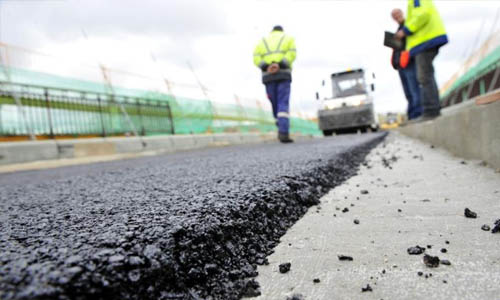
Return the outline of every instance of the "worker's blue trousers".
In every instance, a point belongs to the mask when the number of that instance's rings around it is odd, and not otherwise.
[[[400,69],[399,72],[405,96],[408,101],[408,110],[407,108],[408,119],[411,120],[419,117],[422,115],[423,109],[421,102],[421,90],[418,83],[417,76],[416,63],[412,60],[409,65],[404,69]]]
[[[285,134],[289,132],[289,104],[291,80],[282,80],[280,81],[275,81],[269,82],[265,84],[268,97],[272,105],[273,115],[277,122],[278,129],[279,133],[285,133]]]

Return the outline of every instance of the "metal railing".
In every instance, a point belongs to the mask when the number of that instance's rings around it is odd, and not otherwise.
[[[72,89],[64,89],[0,81],[0,136],[25,136],[29,134],[29,127],[36,136],[45,136],[51,138],[66,136],[76,137],[81,136],[106,136],[129,135],[136,129],[140,135],[175,134],[171,108],[167,101],[144,98],[131,97],[102,92],[94,92]],[[22,101],[22,108],[16,106],[14,94]],[[21,116],[20,109],[24,109],[26,116],[25,121]]]
[[[441,99],[441,106],[446,107],[464,102],[474,98],[478,96],[483,95],[499,88],[500,88],[500,62],[496,62],[498,63],[492,65],[487,69],[483,72],[477,76],[470,79],[469,81],[453,90]]]

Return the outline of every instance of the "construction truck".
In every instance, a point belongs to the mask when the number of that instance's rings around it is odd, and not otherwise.
[[[356,69],[331,74],[331,84],[332,96],[324,96],[328,93],[329,88],[325,81],[322,82],[322,93],[316,92],[316,98],[321,101],[318,113],[319,128],[325,136],[330,136],[334,134],[353,133],[358,132],[377,131],[379,127],[374,109],[372,94],[375,88],[373,81],[369,86],[365,77],[365,71],[362,69]],[[376,77],[372,74],[372,80]]]

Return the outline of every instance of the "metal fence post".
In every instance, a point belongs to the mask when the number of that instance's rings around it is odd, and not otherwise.
[[[143,117],[141,109],[140,99],[136,99],[137,113],[138,111],[139,118],[141,129],[140,135],[145,136],[146,132],[145,131],[145,127],[143,121]]]
[[[49,92],[47,88],[44,88],[44,94],[46,103],[47,113],[49,125],[49,135],[51,139],[53,139],[55,138],[53,125],[51,111],[50,100],[49,96]]]
[[[100,95],[97,96],[97,97],[99,112],[100,119],[101,123],[102,131],[102,137],[106,137],[106,131],[103,118],[103,114],[101,100]]]
[[[171,132],[172,135],[175,135],[175,130],[174,121],[172,115],[172,111],[170,106],[168,102],[167,101],[166,106],[168,113],[168,117],[170,122]]]

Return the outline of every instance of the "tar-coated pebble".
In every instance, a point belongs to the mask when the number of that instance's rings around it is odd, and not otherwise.
[[[416,274],[418,274],[418,276],[422,276],[423,274],[424,273],[420,271]]]
[[[447,249],[445,248],[443,248],[439,251],[442,253],[447,253]]]
[[[338,255],[338,259],[341,261],[353,261],[353,257],[352,256],[342,255]]]
[[[426,266],[431,268],[435,268],[439,266],[440,261],[439,257],[435,256],[431,256],[426,254],[423,258],[423,261]]]
[[[445,265],[451,265],[451,262],[449,260],[443,259],[444,260],[440,260],[440,264]]]
[[[305,297],[301,294],[294,294],[291,296],[286,298],[286,300],[305,300]]]
[[[407,251],[408,254],[413,255],[419,255],[425,252],[426,249],[424,247],[420,247],[418,244],[417,246],[408,248]]]
[[[344,213],[349,212],[349,210],[346,206],[342,211]]]
[[[477,213],[472,211],[468,208],[465,208],[464,213],[465,217],[468,218],[477,218]]]
[[[362,292],[372,292],[373,290],[369,284],[368,283],[366,287],[362,287]]]
[[[248,145],[205,150],[40,171],[14,173],[0,176],[0,220],[9,226],[0,226],[0,300],[39,299],[107,299],[111,300],[158,299],[240,299],[244,295],[258,294],[255,284],[249,280],[257,275],[256,266],[272,253],[282,235],[330,190],[355,174],[369,150],[383,138],[383,133],[313,140],[288,146],[284,155],[282,144]]]
[[[352,222],[355,222],[353,223],[357,225],[360,224],[360,221],[357,219],[356,219]]]
[[[494,222],[494,226],[492,230],[490,231],[493,233],[499,233],[500,231],[500,219],[499,219]]]
[[[319,278],[315,278],[314,280],[313,278],[313,283],[320,283],[321,282]]]
[[[482,225],[481,229],[484,231],[490,231],[491,229],[489,225],[485,224],[483,225]]]
[[[283,274],[289,272],[291,268],[291,263],[287,262],[289,263],[284,263],[279,265],[279,272]]]

